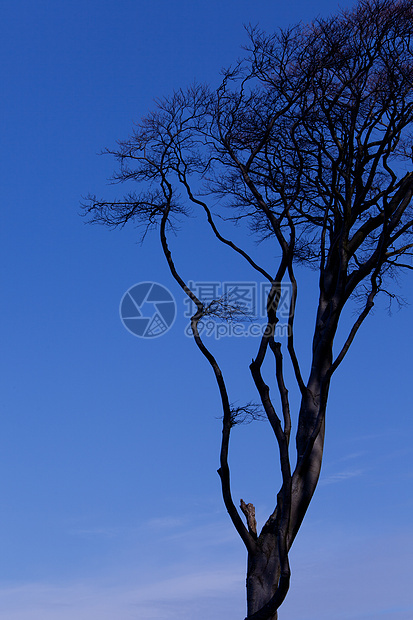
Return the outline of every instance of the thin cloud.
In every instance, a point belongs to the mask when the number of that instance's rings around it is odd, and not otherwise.
[[[107,620],[197,620],[238,620],[245,616],[244,590],[245,586],[244,568],[239,562],[225,563],[217,558],[202,570],[193,571],[193,565],[167,567],[169,575],[148,582],[124,568],[124,573],[97,582],[93,580],[67,584],[37,583],[3,586],[0,590],[0,617],[9,620]],[[292,558],[294,576],[291,593],[283,607],[283,615],[290,620],[372,620],[379,617],[385,620],[411,620],[413,610],[410,592],[410,569],[413,540],[409,532],[401,532],[397,535],[362,538],[349,535],[339,536],[333,532],[327,538],[325,530],[315,541],[312,533],[307,540],[307,545],[297,547]],[[314,554],[307,547],[311,543]],[[353,592],[349,600],[348,592]]]
[[[330,475],[320,480],[320,486],[324,486],[328,485],[335,484],[345,481],[352,478],[358,477],[364,474],[364,470],[360,469],[353,470],[347,470]]]
[[[162,530],[167,529],[176,529],[184,526],[190,521],[189,517],[177,517],[168,516],[164,517],[150,518],[142,527],[149,527],[149,528]]]
[[[81,528],[70,530],[69,534],[77,536],[96,537],[114,538],[124,534],[127,529],[120,527],[103,527],[99,527]]]
[[[0,588],[0,616],[11,620],[72,620],[76,617],[80,620],[116,620],[120,619],[161,620],[176,618],[191,620],[195,617],[201,618],[199,609],[194,617],[194,611],[203,605],[205,619],[216,614],[225,602],[239,598],[241,611],[243,580],[242,570],[237,567],[229,567],[220,570],[212,569],[193,574],[189,573],[162,580],[136,588],[120,586],[109,587],[105,584],[74,584],[62,586],[42,583],[34,583]]]

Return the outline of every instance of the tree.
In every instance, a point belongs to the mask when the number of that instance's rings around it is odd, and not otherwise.
[[[108,150],[121,164],[114,181],[138,183],[139,191],[110,202],[90,196],[84,206],[91,221],[118,228],[130,221],[142,227],[143,237],[152,229],[159,230],[162,249],[173,278],[196,306],[190,323],[194,341],[213,369],[222,404],[223,419],[219,474],[225,507],[248,552],[247,585],[247,620],[275,620],[290,585],[289,553],[317,486],[323,454],[326,408],[331,379],[380,293],[395,297],[390,282],[401,270],[412,269],[413,136],[411,130],[413,118],[413,8],[409,0],[360,0],[356,7],[329,18],[268,34],[251,27],[245,57],[225,73],[217,90],[198,84],[157,102],[157,106],[115,150]],[[208,224],[218,240],[245,260],[249,267],[268,280],[267,323],[249,368],[259,399],[278,444],[282,483],[271,515],[258,533],[253,506],[242,501],[238,511],[230,491],[229,442],[232,428],[241,418],[257,416],[257,405],[233,406],[220,365],[200,333],[200,322],[208,315],[231,321],[239,310],[228,298],[208,303],[198,297],[185,281],[171,251],[167,235],[191,209],[203,210]],[[316,269],[319,275],[309,378],[304,379],[294,343],[294,321],[298,287],[296,264]],[[276,265],[272,258],[265,267],[254,260],[251,254],[220,231],[219,218],[250,228],[252,234],[276,246],[281,257]],[[296,461],[293,468],[290,441],[292,419],[284,374],[284,356],[288,354],[300,398],[296,435]],[[286,281],[291,287],[287,342],[276,341],[281,288]],[[336,343],[336,333],[344,310],[356,300],[359,312],[344,341]],[[275,363],[274,383],[280,403],[279,411],[263,374],[264,364]]]

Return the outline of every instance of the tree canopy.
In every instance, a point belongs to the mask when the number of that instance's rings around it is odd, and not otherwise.
[[[354,8],[333,16],[269,34],[251,26],[244,57],[224,73],[217,89],[199,83],[158,101],[156,109],[138,124],[130,137],[108,151],[120,162],[113,181],[137,184],[138,189],[113,202],[90,196],[85,207],[91,221],[119,228],[129,222],[140,227],[143,239],[150,230],[159,230],[163,251],[173,277],[197,307],[190,323],[195,342],[213,369],[221,397],[223,416],[220,474],[224,501],[233,523],[247,549],[249,558],[247,582],[248,620],[273,620],[288,590],[290,575],[288,553],[316,488],[322,460],[326,406],[331,377],[343,359],[379,292],[393,296],[391,280],[399,270],[412,270],[413,118],[413,6],[408,0],[361,0]],[[200,335],[199,322],[212,309],[187,285],[168,245],[168,233],[196,208],[202,210],[216,238],[246,260],[250,267],[270,282],[266,327],[250,369],[262,406],[278,442],[282,480],[273,511],[259,534],[256,528],[253,505],[242,502],[240,513],[232,500],[228,460],[229,438],[235,415],[219,363]],[[309,266],[320,274],[309,379],[304,379],[294,343],[294,322],[298,285],[295,273],[297,263]],[[292,467],[289,443],[292,426],[288,393],[284,380],[282,344],[274,338],[282,282],[288,282],[292,287],[286,347],[301,400],[296,433],[296,464]],[[276,247],[281,260],[258,264],[247,250],[219,231],[221,219],[247,227],[258,240],[267,240]],[[334,356],[333,347],[342,311],[351,297],[362,302],[354,324]],[[267,356],[275,361],[275,384],[282,406],[278,412],[261,371]]]

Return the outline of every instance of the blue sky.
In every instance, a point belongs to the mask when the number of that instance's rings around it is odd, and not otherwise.
[[[0,439],[0,617],[9,620],[123,619],[158,620],[239,620],[244,617],[245,553],[223,510],[217,474],[220,432],[218,400],[210,370],[184,333],[184,303],[163,262],[156,234],[139,247],[136,230],[111,231],[87,225],[79,216],[79,202],[86,193],[110,194],[106,182],[113,170],[113,161],[96,153],[128,135],[132,127],[153,105],[154,98],[195,80],[216,82],[221,68],[235,61],[246,38],[242,24],[257,23],[269,30],[337,9],[332,1],[275,3],[267,0],[197,3],[192,0],[106,1],[1,0],[1,133],[2,137],[1,308],[2,343],[0,372],[2,413]],[[325,460],[320,485],[292,553],[292,589],[280,615],[280,620],[406,620],[412,617],[413,599],[408,581],[412,554],[411,378],[412,306],[388,316],[380,302],[333,381],[328,414]],[[265,422],[235,429],[232,444],[234,498],[254,502],[261,521],[272,509],[278,481],[277,456]],[[168,286],[177,300],[178,317],[170,332],[154,340],[137,339],[123,328],[117,311],[124,291],[137,282],[154,280]],[[255,351],[255,339],[224,339],[215,345],[236,400],[248,397],[248,364]],[[197,272],[185,271],[187,279],[218,279],[225,263],[227,280],[253,277],[215,246]],[[181,231],[185,249],[177,248],[179,261],[210,246],[206,237],[192,238],[190,229]],[[304,355],[315,311],[302,305],[299,314]],[[405,296],[412,303],[413,285],[408,278],[401,283]],[[313,276],[306,275],[307,290]]]

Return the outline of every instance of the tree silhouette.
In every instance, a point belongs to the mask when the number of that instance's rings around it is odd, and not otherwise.
[[[196,306],[191,321],[192,337],[214,372],[222,404],[223,420],[219,475],[225,507],[248,552],[247,587],[247,620],[274,620],[289,588],[290,572],[288,554],[316,488],[322,461],[327,399],[332,378],[379,293],[395,296],[390,284],[397,272],[411,268],[412,247],[413,141],[411,125],[413,119],[412,2],[405,0],[361,0],[353,10],[270,34],[251,27],[245,57],[225,73],[217,90],[198,84],[157,102],[157,108],[137,126],[131,137],[110,151],[121,165],[114,181],[137,183],[139,190],[113,202],[90,196],[84,206],[90,220],[118,228],[130,221],[141,226],[143,238],[152,229],[159,230],[162,248],[172,276]],[[268,281],[267,323],[250,369],[260,402],[278,443],[282,481],[273,512],[258,533],[254,506],[241,500],[240,511],[232,499],[228,454],[231,429],[237,422],[248,421],[260,415],[254,402],[235,408],[231,403],[221,367],[200,333],[200,321],[212,313],[229,320],[238,312],[227,299],[206,303],[185,282],[168,245],[168,234],[191,209],[201,209],[216,238]],[[295,266],[299,263],[318,271],[319,275],[309,378],[303,377],[294,342],[294,322],[298,285]],[[246,227],[260,240],[266,239],[277,248],[281,260],[268,259],[266,266],[256,263],[251,254],[220,231],[220,218]],[[300,398],[296,434],[296,461],[293,467],[289,443],[292,427],[288,392],[284,380],[284,356],[288,354]],[[276,341],[281,288],[286,281],[292,289],[286,343]],[[335,355],[333,349],[342,312],[356,296],[359,306],[358,316]],[[281,404],[279,412],[261,371],[271,358],[275,364],[274,386]]]

